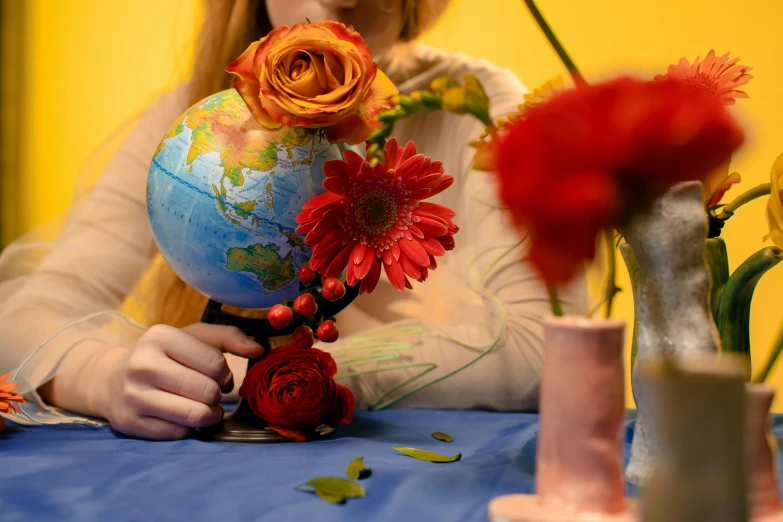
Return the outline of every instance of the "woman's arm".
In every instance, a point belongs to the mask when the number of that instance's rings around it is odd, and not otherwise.
[[[24,238],[8,247],[0,259],[0,335],[3,343],[0,352],[0,369],[10,372],[20,385],[20,392],[26,394],[30,400],[37,400],[35,390],[51,379],[60,363],[69,364],[62,358],[76,346],[73,363],[110,345],[129,346],[143,333],[113,312],[120,305],[147,268],[155,249],[145,209],[147,171],[151,158],[160,140],[186,104],[184,86],[165,95],[144,115],[122,145],[81,207],[73,208],[64,229],[51,244]],[[24,275],[19,272],[21,266],[32,266]],[[80,411],[92,413],[93,407],[88,405]],[[87,371],[82,377],[92,379],[95,375]]]
[[[226,352],[245,358],[259,357],[264,349],[237,328],[199,323],[180,329],[159,325],[147,330],[132,349],[88,341],[78,343],[63,356],[54,378],[39,389],[46,402],[68,410],[109,420],[113,428],[128,436],[151,439],[179,439],[185,437],[191,429],[213,425],[222,418],[221,393],[233,389],[234,379],[226,359]]]

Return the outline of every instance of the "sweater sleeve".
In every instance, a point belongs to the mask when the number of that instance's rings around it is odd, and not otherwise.
[[[419,151],[443,162],[447,172],[455,176],[455,184],[437,200],[458,212],[454,221],[459,227],[455,249],[438,260],[438,267],[426,282],[407,295],[395,291],[385,284],[366,299],[363,295],[348,310],[348,329],[357,328],[350,320],[376,327],[357,334],[331,350],[341,368],[339,375],[353,391],[360,406],[371,408],[387,407],[482,408],[509,411],[536,409],[543,357],[543,319],[551,314],[547,290],[530,264],[523,261],[530,242],[526,234],[512,227],[508,214],[499,201],[494,174],[471,169],[474,150],[467,146],[480,135],[484,127],[471,117],[440,113],[424,113],[405,121],[395,132],[402,143],[413,138]],[[512,113],[523,100],[525,89],[513,74],[484,62],[466,59],[466,70],[481,79],[490,99],[493,119]],[[566,313],[578,314],[587,311],[587,294],[584,276],[559,291]]]
[[[114,344],[130,344],[142,329],[116,311],[149,265],[155,247],[146,214],[146,180],[150,161],[161,138],[182,110],[186,98],[183,86],[162,96],[141,118],[120,147],[83,203],[72,207],[61,228],[54,222],[30,233],[7,247],[0,257],[0,373],[11,372],[11,379],[19,384],[19,390],[39,411],[39,419],[28,413],[26,420],[46,420],[54,411],[40,412],[45,408],[35,390],[51,378],[64,354],[75,345],[88,339]]]

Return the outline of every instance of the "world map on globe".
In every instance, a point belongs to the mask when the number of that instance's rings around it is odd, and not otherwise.
[[[292,300],[301,293],[296,273],[310,257],[309,248],[295,231],[297,215],[306,201],[323,192],[324,161],[343,158],[341,148],[324,140],[316,130],[284,127],[276,130],[266,129],[257,123],[236,91],[229,89],[202,100],[183,114],[162,140],[152,159],[147,183],[147,211],[154,238],[164,259],[185,282],[219,303],[246,308],[267,308],[286,299]]]

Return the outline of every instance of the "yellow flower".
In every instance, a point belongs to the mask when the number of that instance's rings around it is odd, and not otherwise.
[[[771,239],[774,244],[779,248],[783,248],[783,153],[774,162],[771,172],[771,191],[767,207],[767,220],[769,228],[769,235],[764,239]]]
[[[524,95],[524,103],[519,106],[521,115],[534,108],[544,104],[565,91],[563,84],[563,79],[560,74],[550,79],[540,86],[536,88],[531,92]]]

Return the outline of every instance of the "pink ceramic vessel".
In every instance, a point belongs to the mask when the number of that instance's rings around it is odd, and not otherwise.
[[[765,384],[746,384],[746,412],[745,440],[748,471],[748,499],[752,522],[783,522],[783,507],[780,500],[778,471],[777,467],[778,445],[770,430],[770,411],[775,395],[775,389]]]
[[[623,522],[636,520],[634,505],[625,497],[622,467],[622,443],[625,406],[623,356],[625,322],[617,320],[589,319],[574,317],[553,317],[545,322],[544,362],[540,403],[540,432],[538,438],[536,474],[536,495],[509,495],[496,498],[490,503],[489,511],[492,522],[563,522],[590,521]]]

